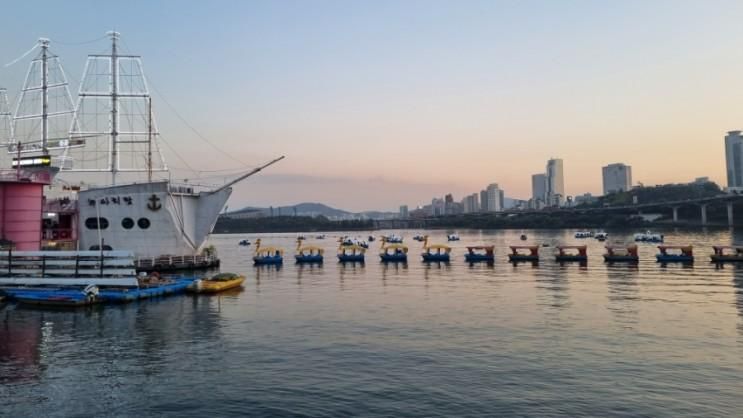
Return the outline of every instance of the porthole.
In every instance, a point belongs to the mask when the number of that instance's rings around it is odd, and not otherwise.
[[[85,220],[85,224],[86,228],[91,229],[99,229],[104,230],[108,228],[109,224],[108,220],[105,218],[96,218],[92,217]]]
[[[132,218],[128,218],[128,217],[122,219],[121,224],[124,229],[132,229],[134,225],[134,222]]]
[[[138,226],[142,229],[148,229],[150,226],[150,220],[146,218],[140,218],[137,222]]]
[[[100,251],[100,246],[98,245],[94,245],[89,248],[90,251]],[[111,246],[107,245],[104,244],[103,249],[103,251],[111,251],[113,250]]]

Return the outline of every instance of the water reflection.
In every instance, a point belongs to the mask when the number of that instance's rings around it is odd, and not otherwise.
[[[438,261],[431,261],[429,262],[424,262],[423,265],[424,281],[427,283],[433,273],[434,277],[439,277],[446,276],[451,270],[451,266],[450,262]]]
[[[627,324],[636,324],[638,320],[638,311],[636,303],[638,299],[639,291],[638,281],[639,273],[639,266],[635,263],[607,263],[608,308],[615,316],[619,322]]]
[[[483,270],[487,269],[490,270],[494,269],[495,265],[495,261],[488,261],[486,262],[468,262],[466,263],[470,271],[471,270]]]
[[[694,263],[692,262],[657,262],[657,266],[658,265],[662,268],[671,270],[675,268],[678,269],[686,270],[690,270],[694,268]]]
[[[3,320],[0,324],[0,383],[24,382],[37,380],[42,372],[40,365],[40,346],[42,338],[42,323],[41,316],[32,312],[28,315],[11,309],[4,310]]]
[[[731,245],[738,246],[743,245],[743,229],[739,228],[735,228],[730,230],[731,237],[730,240],[729,244]],[[720,245],[724,245],[725,244],[720,243]]]
[[[365,262],[339,262],[338,264],[340,285],[340,290],[345,290],[345,282],[348,277],[358,277],[365,274]]]
[[[587,270],[588,265],[588,261],[560,261],[556,263],[558,264],[558,266],[562,268],[573,266],[577,266],[580,270],[584,271]]]
[[[380,262],[381,268],[381,274],[382,280],[385,285],[388,277],[388,275],[399,276],[400,273],[405,273],[408,269],[408,262]]]
[[[318,276],[322,275],[323,269],[323,263],[297,263],[295,266],[297,274],[297,279],[296,283],[301,286],[303,276],[307,275],[308,276],[317,278]]]
[[[737,328],[740,336],[743,337],[743,265],[738,263],[730,265],[718,264],[717,269],[730,269],[732,272],[732,284],[734,291],[734,303],[736,307],[739,318]]]
[[[539,304],[562,310],[570,306],[568,271],[570,267],[557,265],[553,268],[549,269],[541,269],[536,271],[536,288],[542,291]]]
[[[255,279],[257,291],[260,291],[261,280],[274,279],[278,277],[280,272],[282,269],[282,265],[258,265],[254,266]]]
[[[529,265],[533,268],[535,269],[539,267],[539,261],[537,260],[532,261],[518,260],[513,260],[508,262],[513,266],[513,270],[517,270],[515,269],[520,265]]]
[[[86,341],[85,350],[79,352],[73,361],[98,365],[95,372],[100,376],[121,374],[120,365],[126,353],[138,353],[129,359],[149,375],[163,372],[163,364],[169,361],[165,353],[181,340],[180,335],[197,333],[202,338],[214,339],[219,327],[213,316],[203,311],[212,311],[210,302],[188,308],[194,321],[183,321],[186,306],[193,299],[184,297],[169,299],[151,299],[142,303],[77,310],[49,310],[27,309],[22,306],[16,306],[4,312],[4,319],[0,328],[0,380],[16,381],[41,378],[42,362],[58,363],[59,347],[73,344],[77,341]],[[74,369],[69,372],[76,375],[85,373],[84,369]],[[114,350],[109,349],[113,345],[119,347]]]

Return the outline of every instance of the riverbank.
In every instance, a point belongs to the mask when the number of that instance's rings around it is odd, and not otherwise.
[[[360,220],[332,221],[324,217],[292,216],[277,216],[273,217],[265,217],[240,219],[225,217],[220,217],[217,222],[214,229],[214,233],[220,234],[239,233],[262,233],[308,231],[313,232],[336,231],[358,231],[375,229],[374,221],[370,220]]]
[[[567,228],[646,228],[655,225],[635,216],[611,214],[579,214],[569,215],[545,212],[545,213],[511,214],[473,214],[448,216],[415,220],[401,220],[379,221],[366,220],[348,221],[332,221],[322,217],[301,217],[285,216],[242,219],[220,218],[214,228],[214,233],[257,233],[305,231],[310,232],[343,231],[356,231],[382,229],[417,229],[421,228],[440,229],[462,228],[467,229],[544,229]]]

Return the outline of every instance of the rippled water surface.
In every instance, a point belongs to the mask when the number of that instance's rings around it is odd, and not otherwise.
[[[527,231],[530,243],[588,243],[588,265],[554,263],[551,248],[543,248],[540,265],[506,263],[506,246],[519,243],[520,231],[460,232],[462,240],[455,243],[452,263],[424,265],[418,255],[420,244],[409,238],[422,231],[403,231],[411,251],[408,265],[380,265],[375,242],[364,265],[338,265],[334,258],[336,233],[317,243],[326,247],[326,263],[321,266],[296,266],[290,261],[280,269],[252,267],[252,248],[237,247],[238,239],[258,237],[221,235],[212,238],[223,259],[223,270],[247,273],[245,290],[217,296],[182,296],[127,305],[68,311],[27,309],[11,304],[0,308],[0,416],[91,416],[118,415],[227,416],[231,415],[298,416],[486,416],[742,416],[743,410],[743,266],[726,265],[722,269],[707,262],[711,244],[743,243],[743,234],[728,232],[667,232],[667,243],[694,243],[697,260],[693,267],[655,264],[653,244],[642,244],[640,266],[607,265],[602,261],[603,243],[572,238],[574,231]],[[493,266],[465,264],[462,247],[480,243],[495,243],[497,260]],[[263,234],[264,244],[283,246],[293,258],[294,236]],[[611,241],[628,239],[633,232],[611,232]],[[430,230],[431,242],[442,242],[446,232]]]

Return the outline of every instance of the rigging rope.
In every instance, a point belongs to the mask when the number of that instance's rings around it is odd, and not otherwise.
[[[245,167],[248,167],[249,165],[233,156],[233,155],[223,150],[202,134],[194,127],[182,116],[178,112],[175,108],[154,85],[149,78],[142,74],[147,83],[158,96],[184,125],[188,128],[200,139],[205,142],[215,150],[226,157],[240,164]],[[130,50],[124,39],[119,39],[123,45],[125,50]]]
[[[203,135],[194,127],[183,117],[179,114],[173,105],[171,105],[163,95],[148,79],[149,84],[152,88],[158,95],[162,101],[166,104],[175,115],[187,127],[199,138],[205,142],[218,152],[228,158],[242,165],[247,167],[248,165],[242,161],[236,158],[231,154],[223,150],[217,146]]]
[[[89,44],[94,43],[100,41],[109,37],[108,35],[104,35],[100,37],[92,40],[87,41],[75,42],[64,42],[54,39],[53,40],[56,44],[74,46]]]
[[[37,42],[34,46],[22,55],[9,63],[5,64],[5,68],[9,67],[13,65],[19,61],[23,59],[36,49],[39,45]]]
[[[192,172],[196,173],[197,171],[190,166],[185,159],[180,156],[175,149],[171,147],[165,139],[162,134],[161,135],[160,133],[159,138],[162,142],[186,167]]]

